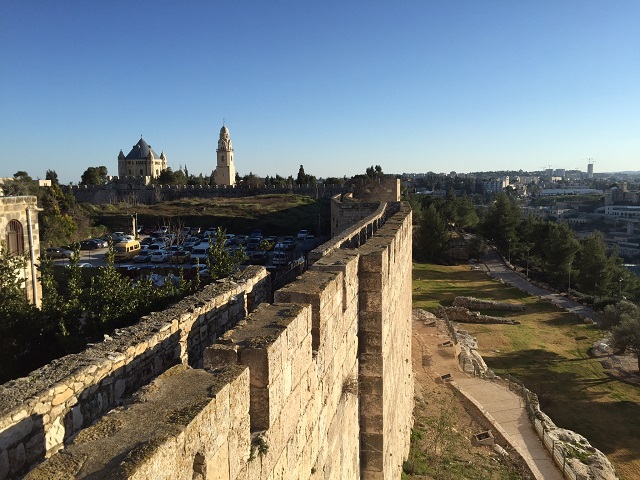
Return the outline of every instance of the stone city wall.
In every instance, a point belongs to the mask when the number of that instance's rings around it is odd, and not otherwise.
[[[166,310],[145,316],[134,326],[118,330],[110,338],[79,353],[61,358],[25,377],[0,386],[0,479],[16,478],[30,467],[63,447],[65,440],[92,423],[165,370],[179,363],[202,367],[202,351],[245,315],[255,305],[270,299],[269,275],[263,267],[250,267],[232,280],[207,286],[203,291],[184,299]]]
[[[314,263],[318,259],[338,249],[356,248],[364,243],[375,234],[380,226],[383,225],[390,216],[398,212],[400,208],[400,202],[392,203],[378,203],[372,204],[366,204],[367,206],[359,209],[349,226],[338,231],[334,232],[332,227],[332,238],[309,253],[308,258],[310,263]],[[336,196],[332,198],[332,218],[336,215],[350,215],[352,202],[344,201],[347,196]]]
[[[368,217],[376,214],[385,208],[385,203],[379,202],[361,202],[354,199],[351,193],[347,193],[334,196],[331,200],[331,236],[335,237],[346,230],[354,228],[354,225],[359,225],[362,221]]]
[[[118,409],[78,435],[74,442],[29,473],[29,479],[56,478],[71,470],[78,478],[149,478],[284,479],[330,478],[399,479],[403,460],[408,456],[413,405],[413,380],[411,362],[411,210],[402,204],[398,213],[390,217],[365,244],[353,249],[337,249],[319,259],[293,283],[275,292],[275,303],[260,305],[204,351],[203,363],[194,358],[180,363],[137,393],[132,408]],[[186,304],[182,315],[190,315]]]
[[[348,187],[321,184],[307,185],[295,185],[286,187],[266,186],[256,187],[242,186],[176,185],[151,185],[137,177],[111,177],[110,182],[105,185],[82,185],[62,186],[64,192],[73,194],[77,202],[81,203],[104,204],[124,202],[135,204],[153,204],[158,202],[188,197],[197,198],[212,198],[217,197],[234,198],[270,194],[294,194],[305,195],[315,198],[327,198],[348,191]]]

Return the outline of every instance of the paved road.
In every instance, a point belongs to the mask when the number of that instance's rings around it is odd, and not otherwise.
[[[591,309],[564,296],[536,286],[530,283],[528,279],[521,273],[516,272],[508,268],[502,257],[491,248],[484,259],[484,265],[486,270],[490,276],[504,282],[530,294],[547,300],[557,306],[577,315],[582,318],[588,318],[597,323],[599,319],[598,315]]]

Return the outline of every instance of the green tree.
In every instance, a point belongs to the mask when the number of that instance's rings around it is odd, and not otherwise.
[[[637,315],[639,311],[639,307],[634,303],[626,300],[622,300],[614,304],[610,304],[605,307],[601,316],[603,321],[603,327],[610,329],[615,326],[619,325],[623,318],[630,317],[632,318]]]
[[[213,280],[227,277],[236,271],[241,263],[246,258],[242,248],[231,253],[225,248],[226,238],[226,231],[219,227],[214,238],[210,237],[209,242],[209,251],[206,263]]]
[[[48,169],[46,173],[45,179],[51,181],[52,186],[58,186],[59,184],[58,175],[56,171]]]
[[[10,253],[4,242],[0,241],[0,383],[10,378],[19,367],[22,359],[27,358],[31,352],[33,345],[39,338],[39,323],[37,317],[37,309],[30,304],[26,298],[25,291],[25,280],[22,274],[27,266],[26,256],[17,256]]]
[[[296,182],[297,185],[306,185],[315,184],[317,181],[316,177],[305,173],[303,165],[300,165],[300,167],[297,175]]]
[[[384,175],[382,169],[380,165],[376,165],[375,168],[373,165],[367,168],[365,173],[367,177],[371,179],[380,178]]]
[[[416,252],[419,257],[425,258],[431,260],[437,259],[445,249],[450,237],[450,233],[445,219],[436,209],[432,203],[423,213],[422,219],[417,234],[417,245]]]
[[[82,175],[80,185],[103,185],[107,183],[107,176],[108,172],[106,166],[101,166],[97,167],[88,167]]]
[[[138,297],[132,285],[130,278],[120,275],[115,268],[114,259],[114,250],[111,244],[105,255],[105,266],[99,268],[99,273],[92,277],[91,284],[84,299],[87,310],[87,322],[97,332],[101,332],[107,324],[127,318],[131,313],[136,311],[138,307]]]
[[[610,290],[613,272],[613,266],[607,255],[607,248],[602,233],[595,231],[591,235],[580,242],[580,249],[577,256],[579,271],[577,278],[577,286],[579,291],[590,295],[599,296],[603,296]]]
[[[617,311],[617,324],[611,328],[611,345],[614,351],[621,353],[629,351],[635,354],[638,358],[638,370],[640,370],[640,308],[631,302],[621,301],[620,307]]]
[[[517,238],[516,229],[520,222],[520,218],[519,211],[513,199],[501,192],[496,196],[495,200],[488,209],[482,227],[485,238],[492,240],[500,251],[506,254],[512,242]]]
[[[474,228],[479,222],[479,218],[476,209],[471,200],[465,193],[463,196],[456,199],[456,222],[457,226],[465,230]]]
[[[483,258],[486,254],[488,250],[488,247],[484,239],[477,235],[476,235],[469,241],[469,253],[470,257],[479,260]]]
[[[156,183],[163,185],[186,185],[188,179],[185,175],[181,168],[174,172],[169,166],[167,169],[161,171],[156,181]]]
[[[18,171],[13,176],[13,181],[5,183],[2,187],[5,196],[37,196],[39,190],[38,183],[31,178],[26,171]]]
[[[545,259],[546,268],[546,272],[552,282],[554,282],[559,286],[569,282],[569,272],[573,273],[573,267],[575,256],[579,248],[579,242],[576,240],[573,232],[565,222],[549,224],[550,230],[542,248]]]

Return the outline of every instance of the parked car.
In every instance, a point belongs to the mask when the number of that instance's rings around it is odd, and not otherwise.
[[[65,258],[69,258],[75,253],[71,250],[58,247],[48,247],[45,252],[46,256],[53,259]]]
[[[210,227],[204,232],[204,236],[205,238],[210,237],[215,237],[217,234],[217,227]]]
[[[93,250],[101,248],[101,244],[94,240],[85,240],[80,242],[80,249],[83,250]]]
[[[300,230],[297,235],[297,240],[304,240],[309,233],[308,230]]]
[[[201,244],[195,247],[192,251],[190,260],[192,264],[198,263],[202,265],[206,263],[209,251],[209,246],[207,242],[202,242]]]
[[[246,244],[248,240],[248,236],[244,235],[237,235],[235,239],[236,244],[241,245],[246,245]]]
[[[257,250],[262,240],[261,237],[253,237],[251,238],[250,238],[246,245],[246,250],[248,251],[252,251]]]
[[[288,264],[288,255],[283,251],[275,251],[273,257],[272,262],[274,266],[283,266]]]
[[[265,265],[267,263],[268,259],[268,253],[265,251],[256,251],[251,254],[250,261],[250,263],[255,264]]]
[[[199,234],[201,230],[200,227],[191,227],[189,234],[191,235],[195,235]]]
[[[191,256],[190,252],[182,250],[178,250],[171,255],[170,262],[173,263],[178,264],[182,264],[189,261]]]
[[[295,239],[291,236],[288,236],[283,239],[282,243],[284,247],[284,250],[289,251],[294,250],[296,247],[296,243]]]
[[[150,254],[150,262],[153,263],[164,263],[170,260],[170,254],[162,250],[158,250],[153,252]]]
[[[104,239],[100,238],[94,238],[90,240],[96,241],[100,248],[107,248],[108,246],[108,241]]]
[[[194,247],[202,242],[202,240],[196,237],[189,237],[184,241],[183,245],[185,248],[190,247]]]
[[[148,250],[144,250],[140,252],[133,258],[133,262],[136,263],[144,263],[150,261],[150,256],[151,252]]]

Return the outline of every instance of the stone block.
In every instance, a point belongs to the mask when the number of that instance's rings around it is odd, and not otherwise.
[[[227,345],[218,343],[206,348],[203,353],[203,365],[205,369],[217,368],[218,366],[227,365],[234,365],[238,363],[238,349],[237,345]]]
[[[11,468],[8,451],[7,449],[0,449],[0,480],[7,478],[11,470]]]
[[[359,303],[361,311],[371,312],[369,311],[378,312],[383,312],[383,296],[380,291],[362,291],[361,289],[359,297]]]
[[[370,376],[381,377],[383,374],[383,356],[380,354],[361,354],[359,358],[360,376]]]
[[[8,449],[20,442],[29,435],[31,434],[34,426],[34,418],[31,416],[21,420],[17,423],[10,425],[0,432],[0,451]]]
[[[47,452],[50,452],[58,448],[62,443],[64,439],[65,430],[60,417],[57,417],[53,423],[45,433],[45,447]]]
[[[28,465],[32,465],[38,461],[44,458],[45,454],[45,437],[43,432],[39,432],[31,437],[25,444],[26,461]],[[1,474],[0,478],[2,478]]]
[[[26,453],[25,448],[22,442],[15,447],[9,450],[8,454],[10,466],[12,474],[15,474],[19,472],[24,468],[26,463]]]
[[[69,399],[73,394],[73,389],[69,388],[70,387],[64,386],[67,388],[61,390],[59,394],[56,390],[56,393],[51,402],[51,406],[56,406],[65,403],[67,399]]]

